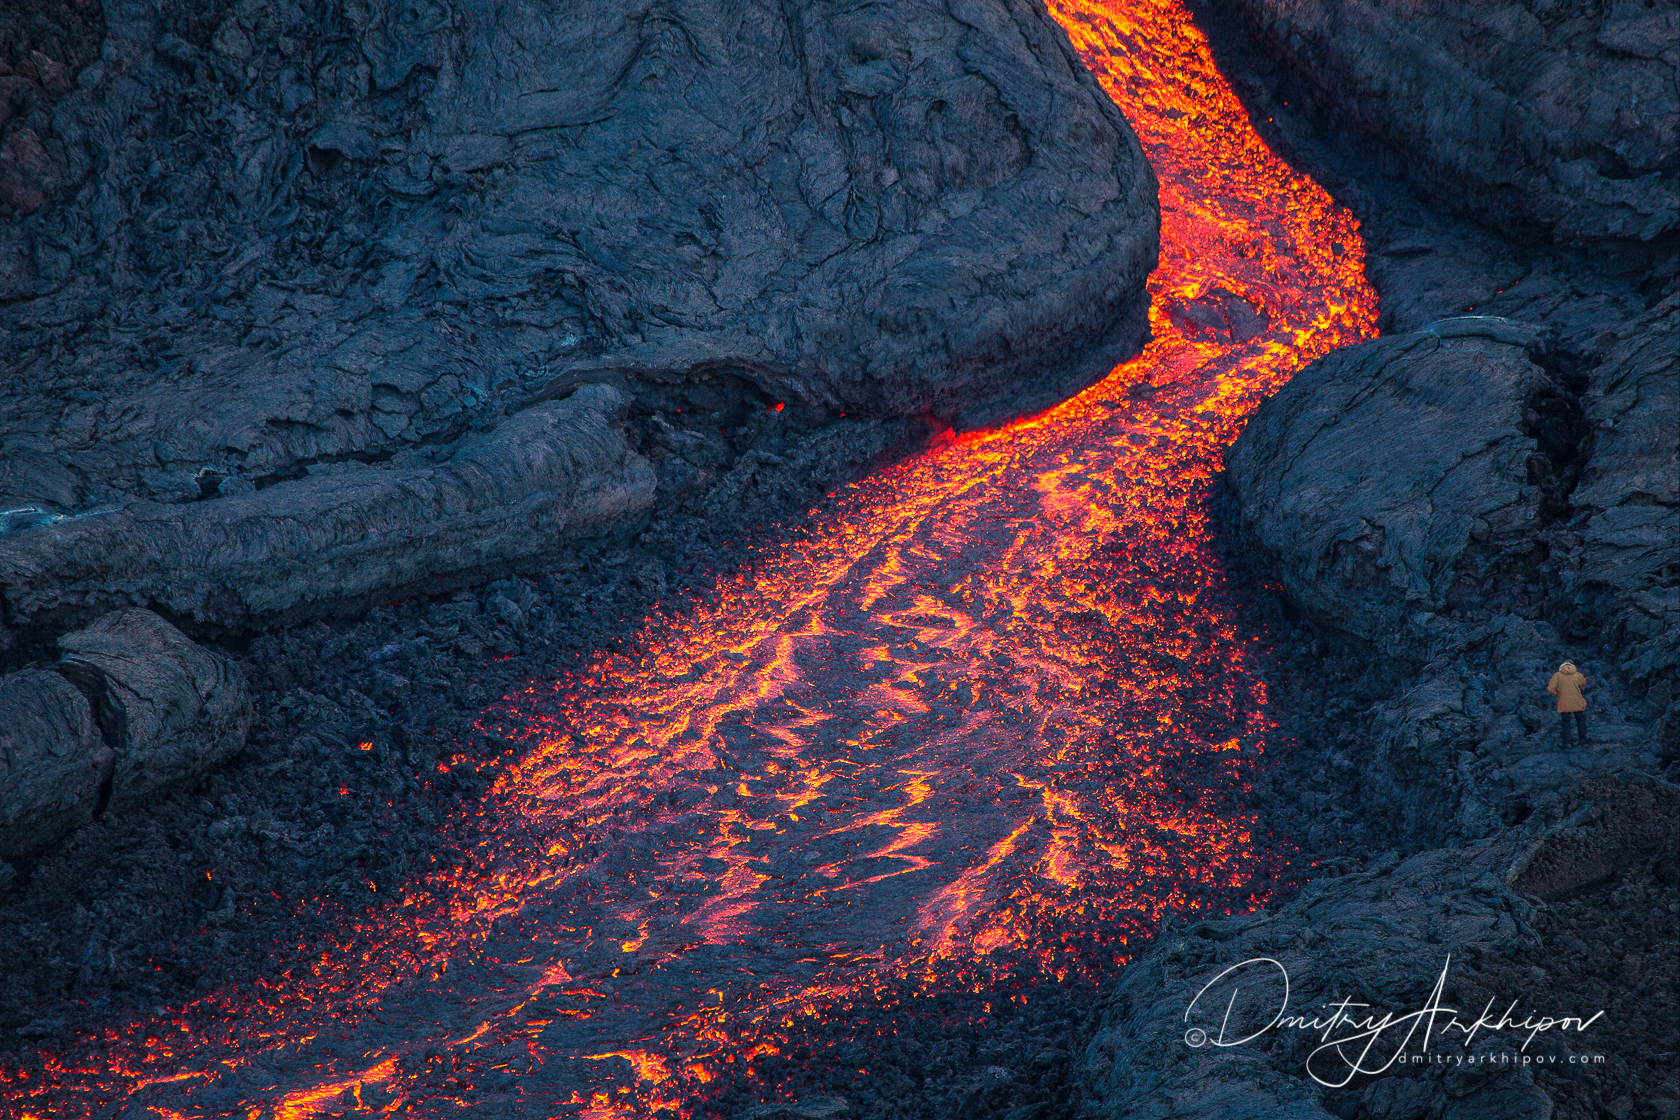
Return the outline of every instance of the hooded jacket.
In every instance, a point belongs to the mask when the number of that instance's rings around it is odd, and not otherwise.
[[[1588,679],[1578,671],[1567,672],[1560,670],[1551,677],[1548,686],[1548,692],[1557,697],[1557,711],[1561,713],[1584,711],[1587,706],[1583,694]]]

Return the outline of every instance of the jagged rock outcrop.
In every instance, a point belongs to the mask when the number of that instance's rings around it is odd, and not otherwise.
[[[1129,128],[1041,7],[1018,0],[876,6],[691,3],[654,9],[614,0],[565,5],[457,0],[312,6],[245,0],[209,15],[199,4],[111,2],[57,13],[68,67],[37,47],[12,76],[0,166],[0,364],[13,373],[0,402],[0,506],[21,531],[48,517],[145,502],[182,507],[245,497],[248,517],[306,502],[296,480],[353,463],[394,474],[435,464],[559,384],[662,385],[728,375],[773,400],[851,415],[976,420],[1042,404],[1096,379],[1142,340],[1158,229],[1153,177]]]
[[[1547,231],[1559,242],[1674,240],[1680,221],[1680,86],[1680,8],[1671,1],[1579,0],[1462,4],[1439,0],[1404,4],[1389,0],[1243,0],[1236,6],[1267,52],[1287,69],[1307,97],[1341,127],[1378,139],[1401,169],[1447,209],[1464,209],[1511,232]]]
[[[196,645],[150,610],[130,609],[110,614],[83,630],[61,637],[62,659],[45,669],[28,669],[0,678],[0,849],[0,858],[32,854],[108,811],[131,811],[223,764],[244,746],[253,711],[242,672],[225,658]]]

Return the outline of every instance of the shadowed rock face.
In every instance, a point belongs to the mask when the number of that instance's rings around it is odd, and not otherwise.
[[[1584,513],[1579,574],[1583,600],[1601,617],[1611,646],[1621,652],[1625,672],[1673,695],[1672,679],[1680,654],[1680,587],[1676,583],[1680,529],[1680,338],[1680,300],[1671,298],[1648,314],[1623,324],[1607,339],[1603,363],[1592,374],[1592,391],[1585,401],[1585,418],[1594,432],[1592,453],[1581,470],[1580,484],[1569,497],[1571,507]]]
[[[1308,367],[1261,407],[1227,457],[1228,477],[1243,505],[1243,528],[1264,551],[1276,557],[1292,598],[1317,616],[1368,641],[1381,641],[1403,627],[1408,613],[1442,611],[1471,543],[1524,534],[1538,517],[1538,491],[1525,488],[1526,462],[1538,445],[1522,428],[1524,403],[1547,379],[1530,360],[1526,346],[1536,336],[1513,323],[1457,320],[1474,333],[1414,332],[1339,350]]]
[[[1680,807],[1680,788],[1642,775],[1631,775],[1622,783],[1600,781],[1592,787],[1593,803],[1566,822],[1544,833],[1512,868],[1506,879],[1519,889],[1546,900],[1557,900],[1604,880],[1628,864],[1674,847],[1676,809]]]
[[[158,615],[141,608],[112,613],[83,630],[62,636],[60,671],[75,681],[89,671],[97,677],[99,687],[92,689],[96,718],[117,750],[109,796],[111,806],[127,811],[144,807],[148,799],[205,774],[224,763],[243,747],[252,713],[243,673],[226,659],[196,645]]]
[[[1227,479],[1240,507],[1237,528],[1292,604],[1325,630],[1362,651],[1370,673],[1385,680],[1351,803],[1408,839],[1479,838],[1518,822],[1594,772],[1655,765],[1661,743],[1680,733],[1680,712],[1670,680],[1680,648],[1680,591],[1674,587],[1674,542],[1680,539],[1680,475],[1674,433],[1680,425],[1680,304],[1672,298],[1603,335],[1590,359],[1549,348],[1528,325],[1468,316],[1335,352],[1307,368],[1258,410],[1227,456]],[[1592,747],[1563,753],[1545,682],[1566,657],[1587,666]]]
[[[26,670],[0,678],[0,779],[0,858],[16,858],[93,820],[102,783],[109,778],[114,753],[103,741],[85,696],[61,674],[46,670]]]
[[[1376,137],[1393,151],[1408,174],[1448,209],[1466,209],[1508,232],[1540,227],[1561,242],[1648,241],[1680,230],[1680,7],[1669,0],[1649,4],[1609,0],[1461,4],[1443,0],[1241,0],[1237,6],[1254,32],[1341,126]]]
[[[1086,1051],[1087,1070],[1106,1098],[1095,1115],[1133,1120],[1158,1120],[1189,1115],[1227,1120],[1261,1117],[1312,1120],[1355,1115],[1424,1117],[1446,1095],[1439,1085],[1394,1068],[1387,1077],[1354,1079],[1348,1071],[1357,1056],[1374,1070],[1395,1051],[1409,1016],[1425,1006],[1444,967],[1450,965],[1438,1006],[1461,1008],[1477,993],[1469,960],[1539,943],[1533,927],[1537,906],[1503,882],[1513,854],[1510,842],[1485,841],[1465,849],[1423,852],[1396,866],[1392,856],[1366,872],[1316,879],[1279,910],[1165,926],[1158,937],[1106,995],[1114,1008]],[[1505,1076],[1455,1084],[1450,1117],[1525,1120],[1552,1115],[1546,1095],[1507,1070]],[[1365,1037],[1338,1050],[1325,1043],[1360,1034],[1344,1020],[1328,1031],[1332,1009],[1350,1000],[1349,1018],[1390,1014],[1399,1022],[1367,1049]],[[1405,1107],[1360,1109],[1360,1089],[1368,1102]],[[1450,1045],[1468,1045],[1456,1032]]]

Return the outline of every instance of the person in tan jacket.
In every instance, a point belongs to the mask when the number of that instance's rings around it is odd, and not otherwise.
[[[1557,710],[1560,715],[1562,744],[1567,747],[1571,742],[1571,717],[1573,717],[1580,742],[1585,745],[1587,741],[1585,710],[1587,706],[1583,693],[1588,683],[1587,678],[1580,673],[1573,661],[1564,661],[1547,685],[1548,692],[1557,698]]]

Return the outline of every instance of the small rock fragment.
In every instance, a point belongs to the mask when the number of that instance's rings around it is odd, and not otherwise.
[[[63,94],[70,90],[71,82],[66,68],[60,63],[36,49],[31,52],[31,60],[43,86],[52,94]]]

